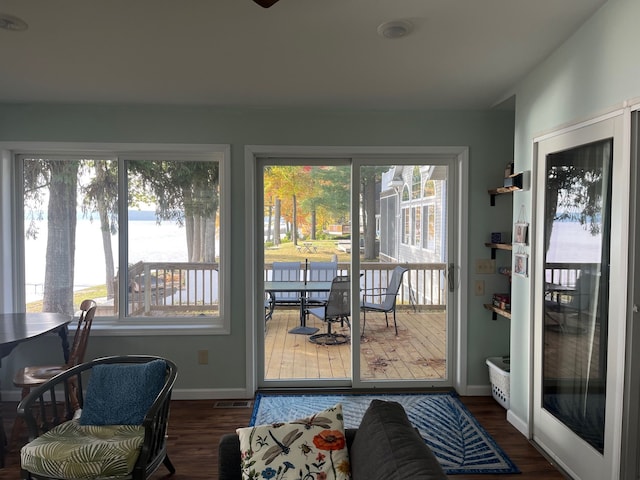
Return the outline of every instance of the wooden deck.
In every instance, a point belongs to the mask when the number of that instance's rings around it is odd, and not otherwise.
[[[365,335],[361,342],[361,376],[363,380],[440,380],[446,377],[446,325],[445,312],[441,310],[429,310],[415,311],[409,307],[397,311],[398,333],[396,337],[391,317],[389,328],[385,324],[384,314],[368,313]],[[295,307],[277,307],[266,325],[265,348],[265,379],[270,380],[311,379],[351,379],[351,342],[340,345],[320,345],[310,342],[308,336],[288,333],[291,329],[299,325],[299,309]],[[321,329],[319,333],[326,332],[326,324],[311,316],[307,325]],[[333,324],[332,331],[350,336],[350,330],[347,325]]]

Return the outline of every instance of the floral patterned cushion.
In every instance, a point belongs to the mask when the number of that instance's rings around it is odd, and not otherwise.
[[[289,480],[304,478],[311,480],[347,480],[351,478],[347,446],[345,437],[341,403],[309,417],[290,422],[242,428],[236,430],[240,440],[242,476],[244,480],[270,479]]]
[[[144,427],[135,425],[91,426],[80,426],[78,420],[72,420],[57,426],[21,448],[21,468],[34,474],[56,478],[72,480],[89,480],[122,477],[131,474],[144,439]]]

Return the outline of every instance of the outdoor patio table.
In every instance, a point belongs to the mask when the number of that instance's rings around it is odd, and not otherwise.
[[[64,358],[68,362],[69,348],[66,325],[71,321],[72,316],[56,313],[0,313],[0,361],[6,356],[20,343],[53,331],[57,330],[62,342]],[[4,429],[2,425],[2,417],[0,413],[0,468],[4,468],[4,459],[6,444],[6,437]]]
[[[304,242],[302,245],[297,247],[298,251],[302,253],[317,253],[317,247],[312,244],[314,243],[308,242]]]
[[[314,281],[310,282],[298,281],[265,281],[264,286],[265,291],[271,294],[279,292],[298,292],[300,295],[300,326],[294,328],[288,333],[310,335],[315,333],[320,329],[306,326],[305,303],[306,296],[308,292],[329,292],[331,288],[331,281]]]

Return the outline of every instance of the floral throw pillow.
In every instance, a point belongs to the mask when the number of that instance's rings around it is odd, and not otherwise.
[[[336,405],[309,417],[285,423],[279,423],[236,429],[240,439],[242,476],[244,480],[270,479],[279,480],[307,479],[312,480],[347,480],[351,478],[349,461],[343,422],[342,404]]]

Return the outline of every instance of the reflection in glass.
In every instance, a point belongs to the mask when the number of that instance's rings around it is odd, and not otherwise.
[[[604,420],[606,393],[607,321],[609,292],[608,269],[610,253],[611,184],[612,140],[608,139],[548,155],[546,159],[545,212],[544,236],[545,240],[544,277],[545,284],[543,346],[543,407],[602,454],[604,447]]]

